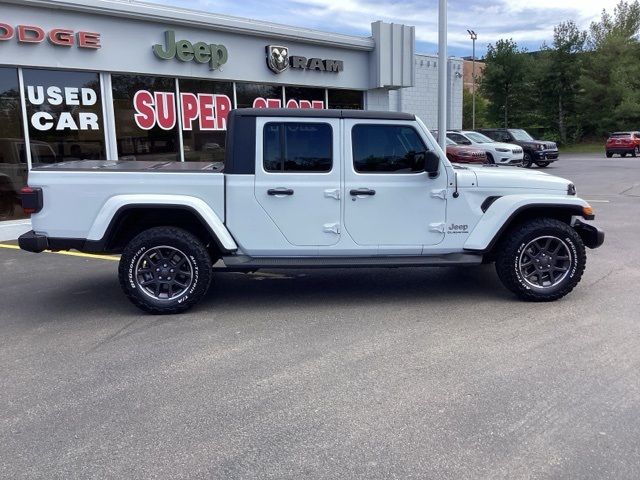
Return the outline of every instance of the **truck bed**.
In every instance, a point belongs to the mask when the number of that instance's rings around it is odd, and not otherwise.
[[[121,161],[99,160],[76,160],[50,164],[39,164],[32,170],[41,171],[97,171],[120,172],[142,172],[146,171],[159,172],[221,172],[224,167],[224,162],[213,162],[209,163],[203,162],[156,161]]]
[[[201,200],[223,223],[225,214],[224,176],[221,163],[161,161],[120,161],[89,160],[85,161],[71,161],[35,167],[29,174],[29,186],[42,188],[43,210],[32,216],[33,231],[45,233],[51,237],[76,238],[98,240],[103,234],[105,218],[113,215],[120,204],[152,204],[171,205],[173,201],[179,204],[181,198]]]

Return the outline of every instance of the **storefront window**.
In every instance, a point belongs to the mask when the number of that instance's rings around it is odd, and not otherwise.
[[[233,82],[217,82],[201,80],[189,80],[181,79],[179,84],[182,119],[184,157],[185,161],[199,161],[219,164],[219,169],[223,167],[224,159],[226,132],[226,118],[233,105]]]
[[[37,69],[24,69],[23,73],[29,130],[33,165],[63,161],[89,159],[105,159],[104,127],[99,73],[60,71]]]
[[[24,141],[17,69],[13,68],[0,68],[0,221],[21,218],[25,217],[20,207],[18,192],[26,183],[28,169]]]
[[[285,89],[286,108],[317,108],[321,109],[325,108],[325,89],[301,87],[291,87],[287,86]]]
[[[244,83],[236,83],[237,108],[282,108],[282,87],[273,85]]]
[[[174,161],[179,160],[179,147],[175,79],[171,78],[133,75],[112,75],[112,85],[118,154],[120,160],[153,160]]]
[[[334,89],[336,90],[329,89],[328,92],[329,109],[356,109],[361,110],[364,108],[363,95],[363,91],[349,90],[342,90]]]

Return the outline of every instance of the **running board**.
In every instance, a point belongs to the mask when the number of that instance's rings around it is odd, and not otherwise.
[[[408,267],[431,266],[466,265],[476,265],[482,263],[483,256],[478,254],[460,253],[426,256],[391,256],[369,257],[252,257],[240,255],[236,256],[223,256],[222,259],[226,267],[232,269],[238,268],[242,269],[269,268],[295,268],[302,267],[331,268],[354,267]]]

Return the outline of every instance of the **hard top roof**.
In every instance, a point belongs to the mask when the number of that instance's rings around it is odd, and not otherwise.
[[[277,109],[243,108],[229,111],[229,116],[242,117],[283,117],[306,118],[335,118],[358,119],[404,120],[415,120],[415,115],[406,113],[399,112],[339,109],[291,109],[281,108]]]

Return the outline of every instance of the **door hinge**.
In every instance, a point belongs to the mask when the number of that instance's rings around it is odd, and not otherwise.
[[[443,233],[444,235],[445,231],[445,225],[447,225],[444,222],[440,223],[433,223],[429,224],[429,230],[433,232]]]
[[[329,224],[324,224],[323,227],[323,231],[326,233],[340,234],[340,227],[341,227],[339,223],[331,223]]]
[[[447,195],[447,189],[435,189],[431,191],[431,197],[434,198],[439,198],[445,200]]]
[[[324,189],[324,194],[325,198],[333,198],[339,200],[340,198],[340,189],[326,189],[325,191]]]

